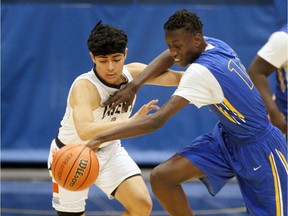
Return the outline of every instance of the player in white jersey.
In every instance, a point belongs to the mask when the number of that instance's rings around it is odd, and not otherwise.
[[[62,147],[69,144],[86,144],[95,136],[104,132],[108,129],[114,128],[125,122],[129,118],[134,103],[126,110],[122,103],[112,109],[107,106],[101,106],[104,101],[139,75],[146,65],[141,63],[132,63],[124,65],[127,54],[127,37],[125,32],[109,25],[105,25],[99,22],[92,31],[87,42],[91,58],[94,63],[92,70],[77,77],[71,86],[68,94],[66,111],[62,121],[58,134],[51,144],[48,165],[49,171],[53,160],[53,155]],[[111,199],[116,198],[125,208],[123,215],[131,215],[135,216],[139,215],[150,215],[152,208],[152,202],[139,168],[121,145],[120,140],[117,140],[109,142],[103,143],[96,153],[99,160],[100,168],[100,172],[95,184]],[[52,177],[53,189],[53,198],[52,203],[59,216],[80,216],[85,215],[85,206],[89,189],[75,192],[66,190],[58,185]],[[170,71],[162,75],[151,79],[146,83],[158,85],[173,86],[178,85],[182,74],[179,72]],[[132,118],[138,118],[146,114],[152,109],[158,108],[155,104],[158,100],[153,100],[139,110]]]
[[[249,75],[259,91],[267,108],[269,116],[271,122],[281,130],[283,134],[287,134],[287,90],[288,68],[288,44],[287,23],[282,28],[272,34],[262,48],[258,52],[251,64],[249,70]],[[275,92],[275,99],[272,98],[268,79],[269,76],[275,72],[276,77],[277,81]]]

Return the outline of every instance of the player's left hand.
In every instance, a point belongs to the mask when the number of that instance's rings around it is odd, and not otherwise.
[[[160,108],[155,104],[158,103],[158,99],[156,100],[152,100],[148,103],[143,105],[130,119],[133,120],[143,117],[149,114],[150,111],[155,110],[159,110]],[[93,151],[97,151],[99,147],[102,143],[99,137],[96,136],[87,143],[86,146],[91,148]]]
[[[280,112],[275,112],[275,114],[271,115],[269,115],[269,118],[271,122],[274,126],[278,127],[284,135],[287,135],[287,122],[285,120],[284,115]]]
[[[158,99],[154,99],[156,100],[152,100],[148,103],[143,105],[131,118],[131,120],[134,120],[145,116],[149,114],[150,111],[154,110],[158,110],[160,109],[159,106],[155,105],[158,103]]]
[[[96,138],[98,137],[95,137],[89,141],[86,145],[86,146],[91,148],[92,150],[96,152],[101,144],[103,143],[99,142],[101,141]]]

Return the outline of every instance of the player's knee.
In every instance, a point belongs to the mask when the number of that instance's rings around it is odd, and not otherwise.
[[[143,198],[139,201],[141,201],[141,205],[144,210],[144,214],[142,215],[150,215],[152,210],[152,204],[153,206],[152,201],[153,200],[149,197],[151,196]]]
[[[72,212],[74,213],[64,212],[57,211],[57,215],[60,216],[85,216],[85,212],[84,211],[82,212],[78,212],[76,213]]]
[[[150,197],[142,197],[137,199],[136,199],[131,206],[127,208],[127,211],[131,214],[129,215],[145,216],[149,216],[151,214],[152,210],[152,201]]]
[[[155,167],[151,172],[150,175],[150,182],[152,186],[155,186],[163,184],[165,180],[165,177],[160,166]]]

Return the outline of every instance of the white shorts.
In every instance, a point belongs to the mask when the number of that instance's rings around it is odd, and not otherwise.
[[[115,143],[102,148],[97,151],[96,154],[98,158],[100,167],[100,172],[98,177],[94,184],[98,187],[107,195],[109,199],[113,199],[113,196],[111,194],[124,180],[132,176],[137,174],[141,174],[141,171],[135,162],[128,154],[126,150],[122,147],[120,143]],[[69,191],[61,187],[57,184],[52,177],[53,187],[53,198],[52,202],[53,206],[57,211],[70,212],[81,212],[85,211],[85,206],[88,195],[89,189],[81,191]],[[52,155],[59,150],[54,140],[53,140],[51,144],[49,157],[48,160],[48,165],[49,171],[53,159]]]

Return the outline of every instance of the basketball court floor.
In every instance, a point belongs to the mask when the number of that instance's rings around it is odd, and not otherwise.
[[[51,206],[51,182],[47,170],[42,168],[40,169],[1,169],[1,216],[51,216],[55,214]],[[242,196],[234,179],[215,197],[211,197],[203,184],[197,180],[185,184],[183,186],[188,196],[191,206],[195,211],[195,215],[204,216],[204,215],[215,216],[241,216],[246,215]],[[98,188],[92,187],[89,194],[89,199],[87,202],[87,207],[86,216],[120,216],[124,208],[117,201],[108,199]],[[142,169],[144,177],[153,200],[153,209],[152,216],[164,216],[168,215],[163,209],[153,195],[148,179],[149,177],[150,169]]]

